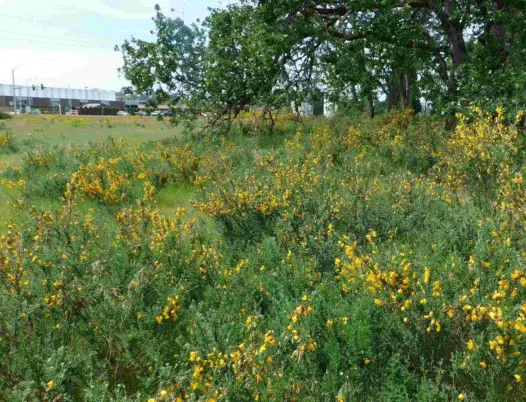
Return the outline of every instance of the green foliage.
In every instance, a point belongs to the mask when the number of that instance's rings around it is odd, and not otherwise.
[[[124,65],[121,70],[124,75],[132,84],[135,88],[127,88],[128,92],[133,90],[141,94],[155,94],[155,99],[151,104],[156,105],[165,103],[172,107],[174,114],[173,121],[177,123],[181,117],[189,118],[202,111],[196,109],[201,102],[207,102],[207,96],[204,92],[203,71],[205,44],[204,31],[196,25],[186,26],[181,19],[171,19],[163,15],[160,8],[156,5],[156,14],[154,18],[156,41],[151,43],[146,41],[133,38],[124,42],[120,48],[116,47],[116,50],[121,50],[124,58]]]
[[[18,151],[18,147],[14,140],[12,132],[10,128],[8,128],[4,122],[0,122],[0,153],[14,153]]]
[[[3,170],[0,182],[12,196],[16,219],[9,222],[0,241],[0,399],[12,401],[39,400],[222,400],[369,400],[373,401],[454,400],[461,394],[468,400],[514,401],[523,393],[524,307],[526,276],[524,265],[524,160],[515,125],[479,113],[462,120],[454,134],[445,134],[436,120],[404,111],[374,120],[353,116],[311,120],[302,125],[289,123],[279,132],[247,135],[239,125],[229,138],[210,136],[186,141],[174,139],[132,147],[121,141],[92,142],[89,147],[44,147],[25,156],[21,165]]]
[[[11,118],[12,116],[10,115],[6,112],[4,110],[0,109],[0,120],[6,120]]]
[[[211,125],[221,126],[220,132],[228,131],[233,119],[244,109],[274,110],[292,101],[300,103],[320,95],[337,102],[355,101],[374,118],[378,94],[385,96],[388,109],[416,107],[421,97],[445,118],[448,129],[455,127],[455,113],[473,104],[493,110],[499,104],[508,104],[511,109],[518,109],[523,104],[524,62],[524,6],[519,2],[473,2],[465,0],[451,1],[421,1],[406,3],[365,1],[355,2],[328,1],[321,3],[292,0],[268,1],[252,0],[232,4],[222,10],[213,10],[201,26],[186,26],[181,20],[168,18],[156,7],[154,43],[132,39],[121,46],[124,58],[123,72],[133,85],[130,89],[142,93],[156,93],[156,103],[168,102],[173,105],[176,116],[197,118],[205,112]]]

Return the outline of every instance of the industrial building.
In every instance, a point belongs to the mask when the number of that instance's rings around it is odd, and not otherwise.
[[[17,100],[17,108],[22,110],[28,107],[33,108],[46,108],[55,107],[63,110],[72,109],[76,109],[89,104],[97,104],[117,109],[124,109],[124,101],[117,101],[116,91],[111,91],[85,88],[85,89],[64,88],[44,87],[40,85],[36,86],[16,86],[0,84],[0,108],[10,111],[14,110],[14,89]]]

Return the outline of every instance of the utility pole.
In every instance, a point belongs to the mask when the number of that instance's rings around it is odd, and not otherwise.
[[[176,13],[177,14],[182,15],[182,19],[184,24],[185,22],[185,13],[186,1],[183,5],[182,11],[175,11],[175,9],[172,9],[171,11]]]
[[[15,71],[22,65],[19,65],[12,70],[12,76],[13,92],[14,110],[15,115],[17,112],[17,99],[16,95],[15,76]]]
[[[31,112],[32,97],[30,95],[30,90],[29,81],[33,80],[34,82],[35,78],[29,77],[31,78],[26,78],[26,95],[27,103],[26,110],[27,112],[27,107],[29,108],[28,111]]]
[[[68,84],[68,88],[69,88],[68,92],[69,104],[69,109],[71,112],[72,108],[72,99],[71,88],[71,84]]]

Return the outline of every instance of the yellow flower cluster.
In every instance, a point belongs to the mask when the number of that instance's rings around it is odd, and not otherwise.
[[[8,148],[12,145],[13,141],[13,138],[11,133],[1,133],[0,136],[0,149],[3,148]]]
[[[513,157],[517,154],[519,145],[518,141],[519,137],[517,127],[504,123],[504,113],[503,108],[499,107],[496,115],[485,113],[479,108],[474,107],[472,110],[473,116],[457,115],[459,121],[455,132],[448,141],[446,147],[439,155],[441,162],[441,174],[443,179],[454,188],[468,184],[467,171],[472,170],[480,180],[486,180],[490,177],[495,177],[503,169],[508,169]]]
[[[156,319],[157,323],[160,324],[164,321],[163,320],[167,321],[171,320],[172,321],[176,321],[178,317],[178,312],[182,307],[180,303],[180,296],[173,297],[168,297],[168,303],[163,309],[162,314],[157,316]]]

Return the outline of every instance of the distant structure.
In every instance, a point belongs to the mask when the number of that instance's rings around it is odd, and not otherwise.
[[[34,85],[36,86],[16,86],[17,109],[22,110],[43,107],[55,107],[64,111],[76,109],[89,104],[96,104],[117,109],[124,109],[124,102],[117,100],[116,92],[104,90],[83,88],[85,89],[43,87]],[[13,85],[0,84],[0,108],[9,111],[14,111]]]
[[[134,112],[140,110],[145,109],[147,102],[153,97],[148,95],[144,95],[126,94],[122,92],[116,92],[116,100],[124,102],[125,108],[129,111]]]
[[[338,109],[338,105],[336,103],[325,100],[324,104],[323,105],[323,115],[327,117],[334,117],[337,113]]]
[[[322,116],[330,117],[334,116],[337,112],[337,103],[329,102],[325,99],[321,98],[313,101],[312,103],[308,102],[301,102],[298,106],[297,110],[300,115],[306,116],[310,115],[317,116]],[[291,107],[294,113],[296,110],[296,106],[294,102],[291,102]]]
[[[297,107],[296,106],[295,102],[291,102],[291,109],[295,112],[297,111],[300,115],[304,116],[313,115],[313,107],[310,103],[306,102],[303,102],[299,103]]]

